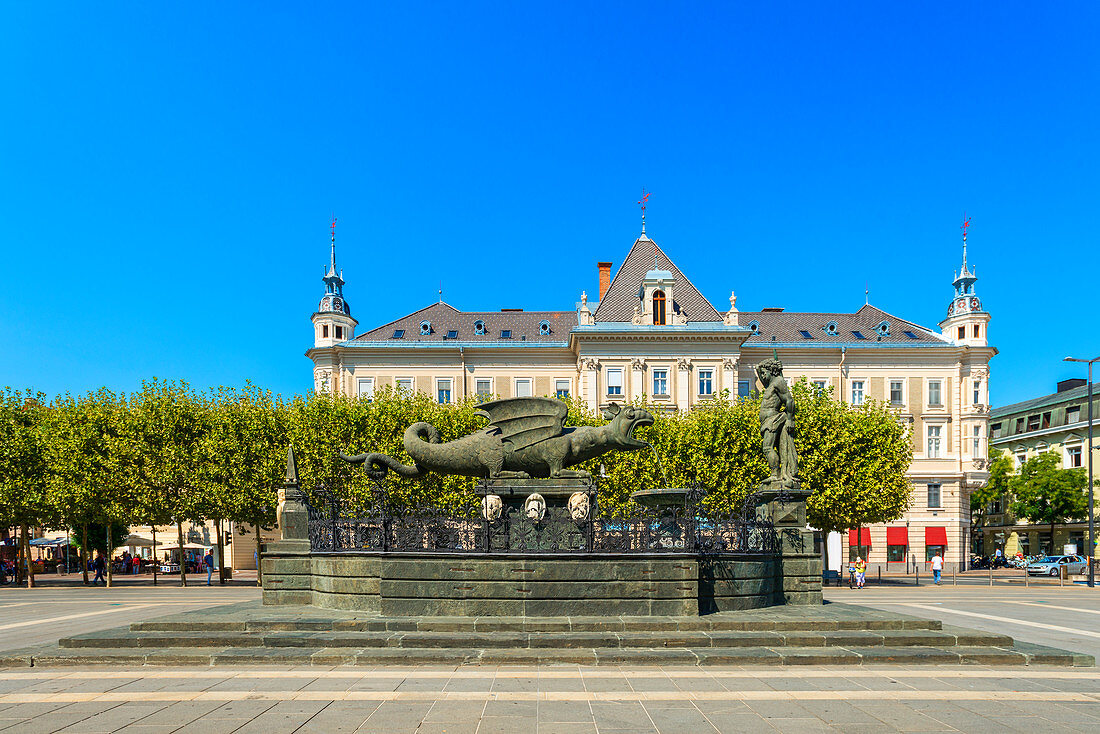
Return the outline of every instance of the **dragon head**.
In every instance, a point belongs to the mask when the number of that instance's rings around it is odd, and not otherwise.
[[[634,438],[633,433],[639,427],[653,425],[654,421],[653,417],[647,410],[631,406],[621,406],[615,402],[603,408],[603,416],[610,421],[610,430],[617,448],[621,450],[637,450],[649,447],[647,442]]]

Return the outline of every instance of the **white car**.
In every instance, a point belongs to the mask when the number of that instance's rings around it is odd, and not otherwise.
[[[1026,568],[1028,575],[1046,575],[1058,577],[1060,567],[1065,567],[1067,575],[1084,573],[1087,565],[1085,559],[1079,556],[1071,555],[1067,556],[1046,556],[1031,562]]]

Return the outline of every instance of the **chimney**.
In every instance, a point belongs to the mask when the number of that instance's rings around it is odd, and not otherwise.
[[[612,263],[610,262],[598,262],[599,278],[599,298],[601,302],[610,285],[611,278],[610,274]]]

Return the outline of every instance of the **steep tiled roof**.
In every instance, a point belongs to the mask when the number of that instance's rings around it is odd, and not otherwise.
[[[444,302],[438,302],[394,321],[358,335],[351,343],[362,342],[392,341],[397,345],[402,343],[458,341],[463,342],[489,342],[510,341],[501,337],[501,331],[511,330],[510,342],[559,343],[567,341],[569,332],[577,323],[576,311],[542,311],[538,312],[518,311],[463,312]],[[420,323],[425,320],[431,323],[431,334],[425,335],[420,334]],[[478,319],[484,322],[485,334],[475,334],[475,323]],[[540,334],[540,324],[543,320],[549,322],[549,334]],[[404,336],[399,339],[393,339],[394,331],[404,329]],[[447,337],[450,330],[457,333],[453,339]]]
[[[948,340],[930,330],[887,313],[871,305],[865,305],[853,314],[835,313],[818,313],[777,311],[739,312],[738,324],[748,326],[754,321],[759,323],[759,331],[744,342],[744,346],[766,346],[773,343],[790,343],[811,345],[828,344],[857,344],[940,345],[951,344]],[[883,321],[889,322],[889,334],[882,337],[874,328]],[[836,322],[836,334],[831,334],[824,327],[830,322]],[[804,337],[801,331],[806,331],[811,338]],[[854,332],[859,332],[864,338],[860,339]]]
[[[639,303],[639,293],[645,274],[654,268],[655,253],[657,269],[671,272],[677,278],[674,290],[674,312],[677,308],[685,314],[689,322],[710,321],[721,321],[722,317],[659,247],[654,241],[644,237],[635,241],[625,260],[616,273],[594,316],[596,322],[630,322],[635,312],[635,305]]]

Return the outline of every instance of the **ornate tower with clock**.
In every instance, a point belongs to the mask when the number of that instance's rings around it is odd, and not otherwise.
[[[957,344],[984,348],[988,343],[987,327],[991,317],[983,308],[974,287],[978,277],[969,268],[967,260],[967,230],[970,220],[966,219],[963,224],[963,253],[961,270],[957,272],[953,284],[955,291],[953,298],[948,308],[947,317],[939,323],[942,335]]]
[[[354,332],[358,322],[351,316],[351,309],[342,292],[345,282],[342,277],[342,273],[337,270],[335,259],[335,217],[332,226],[330,262],[322,279],[325,285],[325,292],[311,318],[315,332],[314,347],[329,347],[354,338]]]

